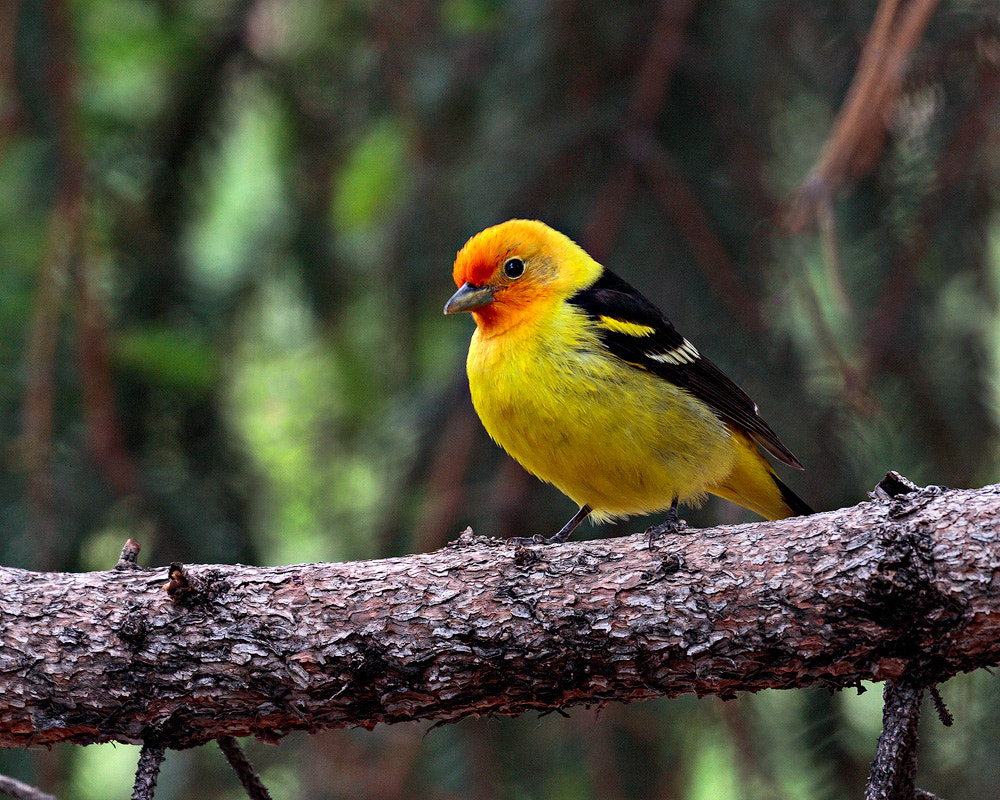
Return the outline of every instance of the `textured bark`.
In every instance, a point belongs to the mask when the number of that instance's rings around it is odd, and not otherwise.
[[[438,552],[379,561],[266,568],[173,565],[169,571],[122,568],[102,573],[50,574],[0,568],[0,746],[117,740],[186,747],[225,735],[278,737],[289,731],[422,719],[450,721],[472,714],[507,714],[692,692],[730,697],[739,691],[824,685],[834,688],[902,677],[919,686],[1000,661],[1000,485],[973,491],[924,490],[811,517],[698,531],[662,539],[650,550],[644,536],[552,546],[520,547],[468,535]]]
[[[865,800],[914,800],[917,763],[918,728],[923,689],[904,679],[898,682],[886,682],[884,691],[883,726],[866,789]]]
[[[165,747],[161,745],[153,745],[147,744],[142,747],[137,767],[132,796],[132,800],[153,800],[160,769],[165,756]]]

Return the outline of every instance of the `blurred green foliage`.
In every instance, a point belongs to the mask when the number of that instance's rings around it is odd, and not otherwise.
[[[978,485],[999,480],[1000,339],[996,137],[1000,39],[994,2],[943,2],[911,59],[884,138],[867,144],[872,162],[831,194],[832,227],[791,234],[782,224],[792,198],[818,160],[852,80],[878,4],[872,0],[633,2],[492,0],[378,1],[22,0],[0,8],[0,560],[40,569],[109,568],[126,536],[138,536],[147,565],[171,560],[272,563],[385,556],[437,548],[467,525],[492,536],[555,531],[573,509],[567,500],[523,474],[485,437],[469,406],[462,362],[472,322],[442,317],[454,253],[475,231],[514,215],[538,217],[567,232],[656,301],[680,328],[747,390],[808,470],[783,477],[820,510],[859,502],[890,467],[923,484]],[[878,689],[864,693],[771,692],[730,703],[684,698],[539,719],[469,720],[425,735],[427,725],[291,736],[278,748],[251,746],[275,798],[860,798],[881,715]],[[947,732],[926,714],[920,781],[950,798],[993,799],[1000,784],[997,680],[975,673],[944,687],[958,723]],[[0,769],[65,797],[128,797],[135,749],[97,747],[36,754],[0,752]],[[170,753],[157,798],[241,796],[217,752]],[[750,519],[740,509],[716,500],[685,515],[695,525]],[[639,520],[582,534],[630,533],[647,524]]]

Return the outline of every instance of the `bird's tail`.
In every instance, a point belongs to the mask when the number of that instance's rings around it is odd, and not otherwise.
[[[739,431],[732,431],[737,447],[737,458],[733,469],[724,481],[709,488],[710,492],[751,510],[770,520],[814,513],[812,509],[779,479],[755,443]]]
[[[778,488],[783,500],[788,513],[783,514],[781,518],[789,516],[807,516],[813,514],[814,510],[798,496],[772,472],[771,477]],[[779,517],[773,517],[770,519],[775,519]]]

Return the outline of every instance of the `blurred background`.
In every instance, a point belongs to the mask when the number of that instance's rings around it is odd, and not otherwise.
[[[675,325],[748,391],[807,471],[780,473],[817,510],[859,503],[890,468],[921,484],[976,486],[998,481],[1000,206],[1000,20],[996,3],[923,0],[633,0],[208,0],[1,0],[0,30],[0,564],[43,570],[110,569],[128,535],[141,541],[144,566],[176,561],[273,564],[382,557],[438,549],[466,526],[494,537],[554,532],[576,510],[569,500],[525,474],[487,439],[470,405],[463,363],[473,320],[443,316],[455,252],[476,231],[513,216],[538,217],[569,234],[662,307]],[[587,799],[860,798],[880,725],[881,686],[866,692],[767,692],[730,702],[690,697],[540,717],[465,721],[428,732],[429,723],[286,737],[279,746],[247,744],[275,798]],[[919,783],[948,799],[1000,798],[1000,682],[983,671],[951,680],[943,691],[958,721],[950,730],[925,712]],[[105,746],[0,753],[0,770],[65,798],[128,798],[137,748]],[[243,794],[215,747],[168,754],[156,798],[237,798]],[[741,509],[716,499],[683,515],[696,526],[751,520]],[[582,526],[577,536],[624,535],[652,523],[641,518],[616,527]]]

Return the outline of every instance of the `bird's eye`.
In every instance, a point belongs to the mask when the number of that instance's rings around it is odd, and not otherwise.
[[[517,279],[523,275],[525,267],[523,260],[519,258],[514,257],[508,259],[503,266],[503,271],[507,278],[512,279]]]

